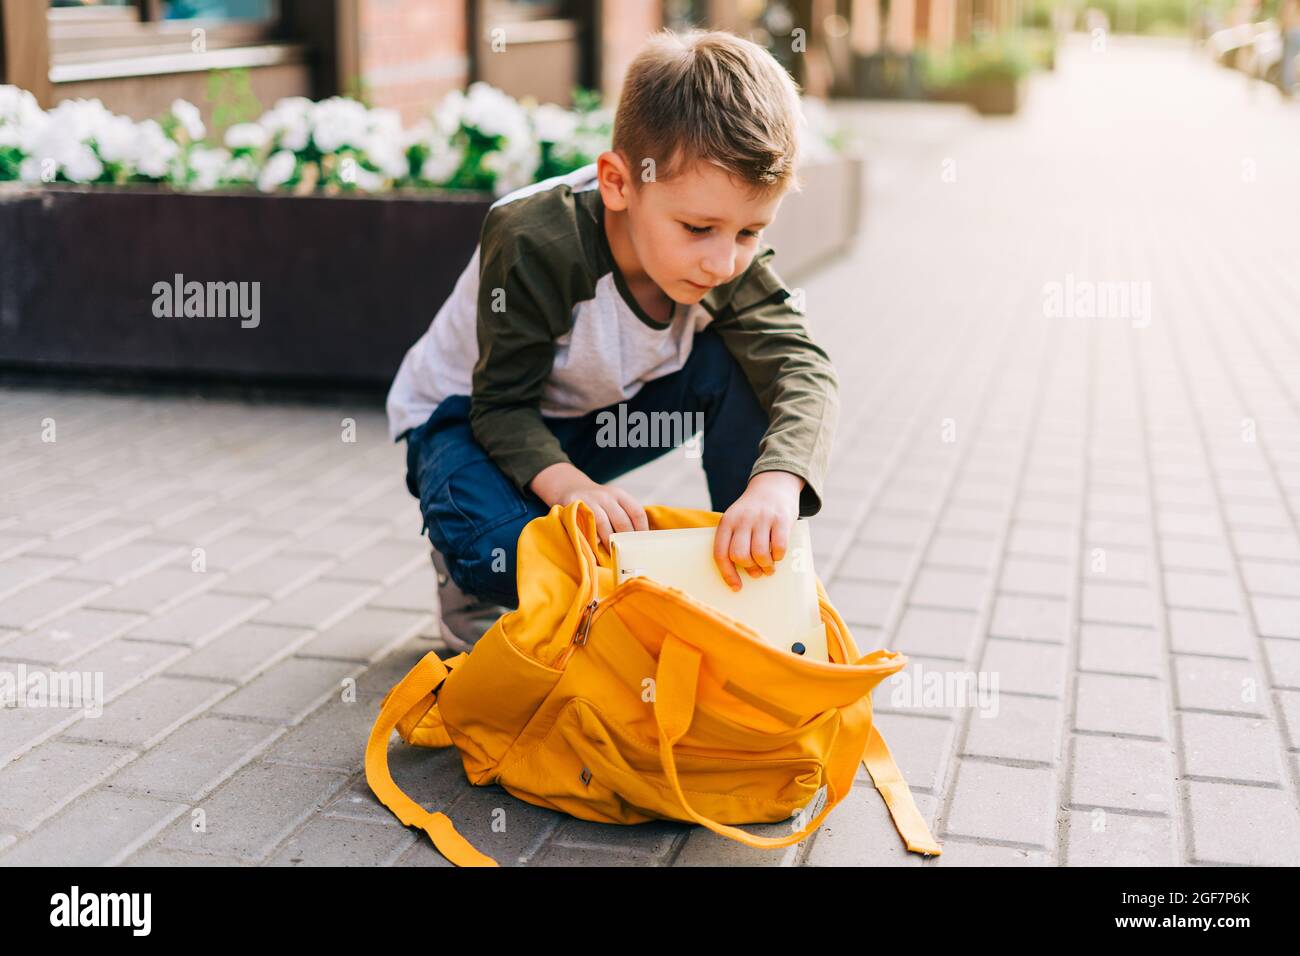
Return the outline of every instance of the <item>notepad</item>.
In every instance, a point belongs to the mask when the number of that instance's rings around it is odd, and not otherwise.
[[[641,574],[657,582],[681,590],[693,598],[754,629],[768,644],[809,659],[828,661],[825,627],[821,617],[807,519],[795,520],[785,556],[774,564],[774,574],[753,578],[740,568],[741,591],[731,591],[713,559],[714,527],[704,527],[611,533],[609,540],[615,563],[616,582],[620,583]]]

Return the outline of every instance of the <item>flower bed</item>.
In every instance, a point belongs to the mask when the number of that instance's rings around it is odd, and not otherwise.
[[[257,121],[230,126],[220,146],[207,145],[197,109],[178,102],[162,120],[137,123],[111,114],[95,101],[65,103],[44,114],[24,93],[0,87],[0,180],[0,218],[0,367],[243,381],[386,387],[406,350],[421,335],[473,253],[484,217],[495,195],[587,163],[608,146],[608,117],[589,101],[576,110],[521,104],[479,85],[447,98],[427,121],[403,132],[392,114],[347,100],[282,100]],[[861,161],[839,153],[845,143],[818,105],[805,108],[817,131],[805,145],[804,191],[787,197],[777,222],[767,231],[784,276],[792,281],[851,241],[857,230]]]
[[[491,193],[498,197],[530,183],[579,168],[609,148],[614,114],[593,94],[575,91],[575,109],[515,99],[482,82],[448,94],[426,119],[406,129],[394,110],[369,108],[356,100],[336,96],[319,102],[299,97],[282,99],[255,121],[237,123],[226,129],[220,143],[211,143],[197,107],[179,99],[162,119],[139,122],[111,113],[97,100],[67,100],[45,113],[30,94],[11,86],[0,86],[0,181],[110,185],[142,184],[196,192],[226,189],[335,194],[387,192],[396,189],[445,189]],[[845,139],[818,101],[804,102],[809,124],[804,137],[806,161],[835,155]]]

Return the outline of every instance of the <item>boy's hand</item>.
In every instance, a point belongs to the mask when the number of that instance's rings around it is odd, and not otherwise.
[[[649,530],[646,512],[631,493],[612,485],[595,483],[581,470],[569,463],[556,463],[545,468],[533,478],[530,487],[548,506],[560,505],[565,506],[577,500],[584,501],[594,513],[600,542],[605,548],[609,549],[609,535],[615,531]]]
[[[741,590],[741,579],[736,567],[744,567],[753,579],[774,572],[774,564],[785,556],[793,523],[798,518],[800,493],[805,483],[799,476],[783,471],[765,471],[755,475],[750,479],[745,491],[726,511],[718,526],[714,542],[714,560],[723,578],[733,590]]]

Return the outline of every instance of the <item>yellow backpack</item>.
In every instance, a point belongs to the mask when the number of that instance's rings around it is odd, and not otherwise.
[[[599,542],[592,511],[579,501],[528,522],[518,542],[518,608],[501,616],[471,650],[444,661],[429,652],[385,697],[367,745],[364,770],[372,791],[405,825],[421,827],[444,856],[457,865],[498,865],[463,838],[444,813],[427,811],[404,794],[392,780],[386,755],[394,727],[409,745],[458,748],[468,780],[475,785],[498,783],[516,798],[591,821],[630,825],[660,818],[694,822],[754,848],[780,848],[803,840],[851,790],[859,761],[864,762],[909,850],[928,855],[941,854],[872,718],[871,691],[907,664],[903,654],[879,649],[862,657],[819,580],[819,597],[832,663],[804,660],[766,644],[752,631],[683,593],[637,576],[615,587],[612,557]],[[717,526],[721,513],[650,505],[645,507],[650,528]],[[731,824],[776,822],[796,816],[803,826],[784,837],[758,837]]]

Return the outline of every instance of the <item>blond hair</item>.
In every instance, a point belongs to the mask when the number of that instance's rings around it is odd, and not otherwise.
[[[664,28],[651,36],[628,67],[615,118],[612,145],[632,167],[634,183],[645,175],[647,159],[653,160],[653,180],[666,182],[700,160],[714,164],[751,186],[755,194],[764,195],[799,187],[795,170],[802,116],[798,86],[786,70],[764,49],[755,43],[726,32],[696,29],[680,35]]]

